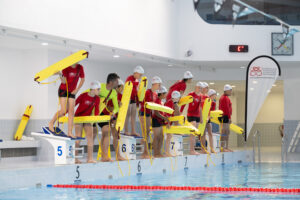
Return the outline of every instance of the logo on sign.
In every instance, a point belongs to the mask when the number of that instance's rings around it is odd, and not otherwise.
[[[252,67],[252,69],[250,71],[250,76],[253,76],[251,77],[256,76],[262,76],[262,68],[258,66],[256,66]]]

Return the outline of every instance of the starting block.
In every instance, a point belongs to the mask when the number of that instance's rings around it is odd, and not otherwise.
[[[38,161],[42,161],[52,163],[56,165],[73,164],[75,164],[75,150],[80,151],[83,155],[83,148],[81,148],[75,149],[75,141],[78,140],[82,140],[85,138],[74,138],[74,139],[67,136],[63,131],[56,127],[55,129],[55,133],[51,132],[48,127],[42,127],[42,132],[33,132],[30,134],[36,138],[36,139],[40,141],[40,146],[37,150],[37,155]]]
[[[124,158],[131,160],[135,160],[136,158],[136,138],[132,137],[133,136],[120,135],[119,145],[119,149],[120,155]]]
[[[213,145],[215,152],[220,152],[220,134],[214,133],[212,133],[213,139]],[[211,150],[210,146],[211,146],[209,142],[209,138],[207,133],[206,135],[207,147],[208,152],[210,152],[210,148]]]
[[[180,135],[172,134],[172,138],[170,142],[170,154],[173,156],[183,156],[183,139],[182,135]]]

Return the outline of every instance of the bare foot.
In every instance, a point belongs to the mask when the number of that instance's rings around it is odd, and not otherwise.
[[[216,153],[214,149],[211,149],[211,153]]]
[[[81,164],[82,162],[78,159],[76,157],[75,162],[75,164]]]
[[[117,157],[116,155],[116,160],[119,161],[123,161],[127,160],[120,155],[118,155]]]
[[[136,133],[131,133],[131,136],[138,137],[140,137],[140,134],[139,134],[135,132]]]
[[[53,129],[54,125],[54,124],[50,122],[49,122],[48,126],[50,131],[53,132],[55,132],[54,127]]]
[[[195,151],[190,151],[190,155],[200,155],[200,153],[194,150]]]
[[[124,135],[130,136],[132,135],[128,132],[124,132]]]
[[[204,150],[200,150],[200,154],[206,154],[208,153]]]
[[[175,157],[173,155],[168,152],[165,152],[165,157]]]
[[[107,157],[106,158],[102,157],[101,160],[101,162],[113,162],[113,160]]]
[[[141,156],[141,159],[150,159],[150,157],[147,153],[143,153]]]
[[[69,132],[67,136],[74,139],[77,137],[75,136],[71,133],[70,134]]]
[[[226,148],[227,152],[232,152],[234,151],[228,148],[227,149]]]
[[[98,163],[94,160],[87,160],[87,163]]]

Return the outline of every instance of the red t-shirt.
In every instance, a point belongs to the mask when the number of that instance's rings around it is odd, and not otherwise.
[[[131,100],[133,100],[137,101],[137,97],[138,89],[139,81],[137,79],[136,80],[132,74],[131,76],[130,76],[126,79],[126,83],[128,81],[132,82],[133,86],[132,92],[131,95]]]
[[[228,116],[229,119],[231,119],[232,111],[232,105],[231,101],[229,97],[223,94],[219,100],[219,109],[223,111],[223,115],[226,116]]]
[[[152,117],[153,118],[157,119],[160,123],[164,123],[164,120],[156,115],[154,111]],[[155,102],[153,102],[161,105],[164,105],[160,98],[157,98]],[[160,114],[164,116],[165,116],[165,113],[160,111],[159,112]]]
[[[170,99],[165,103],[165,107],[166,106],[170,108],[174,109],[174,101],[173,103],[172,99]],[[173,114],[164,113],[167,115],[165,116],[171,117],[169,116],[174,116],[174,112]]]
[[[143,112],[144,112],[144,106],[145,102],[155,102],[157,100],[158,96],[156,92],[152,92],[152,90],[150,89],[148,89],[145,94],[145,96],[144,100],[141,104],[140,111]],[[147,109],[146,110],[146,114],[151,114],[151,110]]]
[[[68,88],[67,89],[66,85],[65,83],[61,83],[60,88],[61,90],[65,90],[66,91],[68,89],[69,94],[70,93],[74,91],[76,89],[79,78],[84,78],[85,76],[83,68],[83,66],[79,64],[78,63],[74,69],[71,65],[62,71],[63,77],[65,77],[67,81]]]
[[[202,93],[201,98],[201,107],[203,110],[204,103],[207,98],[209,98],[209,96],[207,95],[203,95]]]
[[[113,108],[114,106],[112,100],[113,99],[110,99],[107,104],[107,107]],[[117,94],[118,103],[120,103],[122,98],[122,94],[120,93]],[[104,110],[101,112],[105,115],[109,115],[110,113],[105,107]]]
[[[166,98],[167,100],[171,99],[172,92],[174,91],[183,92],[183,94],[186,89],[186,84],[183,80],[179,80],[181,81],[178,81],[169,88],[169,91]]]
[[[194,92],[192,92],[187,95],[193,96],[193,102],[191,102],[188,106],[187,116],[192,117],[200,117],[200,109],[201,99],[201,95],[202,94],[198,95]],[[184,104],[183,106],[182,106],[180,111],[182,112],[185,106]]]
[[[212,101],[210,111],[215,111],[216,109],[216,102],[214,101]]]
[[[99,115],[99,111],[100,97],[96,95],[97,96],[91,97],[92,96],[88,95],[88,92],[81,94],[76,100],[76,105],[79,104],[79,105],[76,110],[75,115],[76,116],[91,116],[93,110],[95,107],[95,116],[98,115]]]

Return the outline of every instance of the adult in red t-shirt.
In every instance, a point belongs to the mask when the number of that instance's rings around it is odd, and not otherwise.
[[[232,104],[230,99],[229,96],[231,96],[232,92],[232,87],[229,85],[225,85],[224,88],[224,93],[219,100],[219,109],[223,111],[223,116],[219,118],[219,121],[224,124],[223,125],[221,136],[221,151],[228,152],[232,152],[232,150],[228,148],[229,139],[230,131],[230,127],[232,111]]]
[[[101,84],[97,81],[93,81],[91,84],[89,92],[83,93],[76,99],[76,105],[78,105],[75,114],[76,117],[87,116],[91,116],[94,109],[95,112],[94,114],[95,116],[99,115],[99,109],[100,99],[99,95]],[[77,137],[82,137],[82,130],[84,129],[86,134],[87,142],[87,149],[88,153],[87,162],[90,163],[95,163],[97,162],[93,160],[93,145],[94,143],[93,128],[91,123],[83,123],[79,124],[75,124],[75,132]],[[80,139],[75,142],[76,148],[79,148],[80,143]],[[77,158],[75,161],[76,163],[80,163],[80,162]],[[77,151],[76,154],[74,155],[77,155]]]
[[[166,101],[165,106],[172,108],[174,111],[175,112],[171,115],[166,113],[166,116],[170,117],[171,116],[179,116],[180,114],[180,110],[178,104],[179,101],[181,96],[179,91],[173,91],[171,95],[171,99],[167,100],[167,103]],[[170,152],[170,145],[172,137],[172,134],[167,134],[166,140],[165,155],[165,156],[169,157],[173,157],[173,156]]]
[[[142,132],[144,140],[143,139],[144,150],[142,156],[143,159],[147,159],[150,158],[149,154],[147,141],[148,141],[150,130],[151,122],[152,110],[146,109],[145,107],[145,103],[148,102],[156,102],[156,101],[158,97],[156,91],[160,89],[162,81],[158,76],[154,76],[156,77],[153,77],[151,82],[152,84],[151,89],[149,89],[146,91],[144,100],[141,104],[139,115],[140,123],[142,128]]]
[[[118,153],[116,157],[116,160],[121,161],[127,160],[121,156],[120,151],[117,151],[118,146],[119,136],[117,131],[115,127],[116,122],[118,115],[118,113],[116,113],[116,115],[112,118],[111,127],[110,127],[112,132],[113,140],[113,146],[115,150],[115,152],[119,152]],[[122,94],[124,87],[124,83],[120,78],[118,81],[118,86],[115,90],[117,91],[117,97],[119,105],[119,107],[123,106],[121,104]],[[114,108],[114,106],[112,100],[109,100],[107,104],[107,109],[104,109],[103,112],[104,115],[110,115],[112,112]]]
[[[136,114],[137,110],[138,96],[137,98],[138,91],[139,81],[144,73],[144,69],[140,66],[136,66],[134,70],[134,71],[133,75],[129,76],[126,80],[126,82],[128,81],[132,82],[133,86],[132,92],[130,100],[130,103],[128,108],[127,115],[125,122],[125,135],[134,136],[139,137],[140,136],[136,131]],[[129,128],[128,124],[130,119],[131,128],[131,132],[129,132]]]
[[[166,123],[168,123],[168,119],[165,114],[164,112],[156,111],[154,111],[152,115],[152,129],[154,136],[153,141],[153,145],[154,157],[164,157],[161,152],[163,141],[164,140],[163,135],[163,125]],[[167,89],[163,86],[161,86],[161,89],[156,93],[158,93],[158,97],[155,102],[156,103],[162,105],[164,105],[162,101],[163,100],[166,98],[167,93]]]
[[[54,115],[49,123],[49,130],[53,132],[54,132],[54,128],[53,127],[55,123],[58,118],[64,116],[67,112],[68,114],[68,136],[74,138],[73,133],[72,135],[73,122],[74,114],[75,100],[75,96],[84,83],[85,77],[84,73],[83,66],[79,64],[75,64],[73,65],[68,67],[61,72],[59,73],[61,80],[61,84],[59,88],[58,93],[60,105],[60,110]],[[78,82],[80,78],[80,82],[78,86],[78,83]]]
[[[198,82],[195,87],[194,91],[187,94],[193,97],[193,102],[192,102],[188,104],[187,117],[188,122],[190,122],[194,127],[198,128],[200,122],[202,118],[202,114],[201,101],[202,100],[201,89],[202,83],[200,82]],[[193,155],[198,155],[200,154],[196,151],[195,150],[195,145],[196,139],[194,135],[190,135],[190,154]],[[182,113],[186,105],[183,105],[180,110]]]
[[[169,91],[166,98],[168,102],[169,99],[171,99],[171,95],[173,91],[179,91],[182,96],[183,94],[184,93],[186,89],[187,83],[191,83],[192,81],[193,76],[191,72],[190,71],[186,71],[184,74],[184,75],[183,79],[178,81],[169,88]]]

